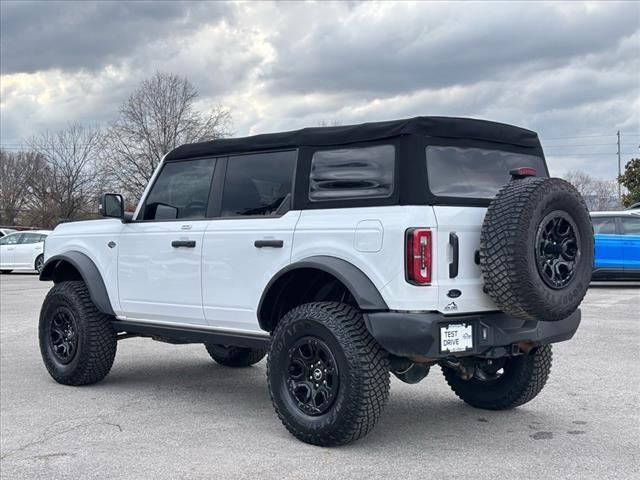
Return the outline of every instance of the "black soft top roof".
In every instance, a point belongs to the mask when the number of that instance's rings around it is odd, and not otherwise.
[[[257,135],[239,138],[230,138],[183,145],[169,152],[165,159],[167,161],[204,156],[229,154],[265,150],[292,148],[302,146],[329,146],[379,140],[408,135],[417,135],[425,137],[468,139],[515,145],[522,147],[539,148],[540,144],[536,132],[505,124],[475,119],[448,117],[428,117],[422,116],[408,119],[367,123],[343,126],[305,128],[293,131]]]

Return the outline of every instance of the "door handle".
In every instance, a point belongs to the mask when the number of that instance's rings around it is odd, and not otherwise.
[[[449,277],[453,278],[457,277],[459,268],[459,239],[455,232],[451,232],[449,236],[449,242],[452,247],[452,261],[449,265]]]
[[[257,248],[271,247],[272,248],[283,248],[284,241],[280,240],[256,240],[253,245]]]
[[[196,241],[194,240],[174,240],[171,242],[171,246],[175,248],[181,248],[179,247],[190,248],[195,248],[196,246]]]

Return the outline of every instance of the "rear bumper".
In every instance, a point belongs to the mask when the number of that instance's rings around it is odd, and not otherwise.
[[[435,359],[454,356],[487,355],[495,355],[500,351],[499,347],[505,347],[509,352],[512,345],[525,342],[535,345],[561,342],[572,338],[581,321],[581,314],[579,309],[567,318],[556,322],[524,321],[499,312],[468,315],[445,316],[437,312],[418,313],[402,312],[378,312],[365,314],[365,320],[368,330],[381,346],[394,355],[405,357],[421,356]],[[440,327],[452,323],[463,323],[473,325],[473,349],[464,352],[452,353],[440,351]]]

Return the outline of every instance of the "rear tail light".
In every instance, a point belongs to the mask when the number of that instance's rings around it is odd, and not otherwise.
[[[406,237],[405,259],[406,263],[406,277],[408,282],[417,285],[430,285],[431,279],[432,241],[431,230],[420,228],[413,228],[406,231]]]

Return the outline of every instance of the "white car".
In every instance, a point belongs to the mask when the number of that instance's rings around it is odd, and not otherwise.
[[[9,273],[14,270],[35,270],[40,273],[44,265],[44,246],[45,240],[52,231],[46,230],[31,230],[11,233],[5,236],[0,239],[0,271],[4,274]]]
[[[324,446],[341,445],[365,435],[379,418],[389,394],[390,372],[406,383],[417,383],[438,365],[456,395],[478,409],[505,410],[529,402],[542,390],[551,367],[551,344],[572,338],[580,322],[579,306],[588,287],[593,263],[593,233],[588,211],[580,194],[566,181],[549,176],[537,133],[504,124],[460,118],[420,117],[411,119],[349,126],[317,128],[183,145],[165,155],[132,217],[124,214],[122,195],[105,194],[100,205],[104,219],[60,224],[48,238],[45,265],[40,278],[56,283],[44,301],[40,317],[40,348],[48,373],[61,385],[95,384],[107,375],[114,361],[118,339],[140,336],[173,343],[203,343],[214,361],[228,367],[249,367],[267,355],[267,385],[276,411],[287,430],[303,441]]]

